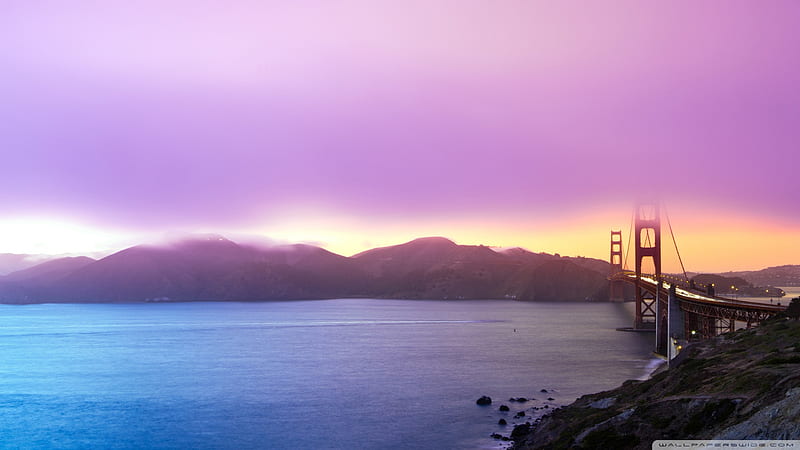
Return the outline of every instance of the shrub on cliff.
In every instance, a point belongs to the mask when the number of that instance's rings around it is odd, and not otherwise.
[[[787,308],[785,312],[787,316],[795,320],[800,319],[800,297],[792,299],[790,304]]]

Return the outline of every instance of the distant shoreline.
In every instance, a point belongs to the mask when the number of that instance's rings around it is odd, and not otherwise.
[[[590,301],[556,301],[544,300],[540,301],[526,300],[519,300],[504,298],[474,298],[452,299],[420,298],[402,298],[365,296],[351,296],[347,297],[311,298],[276,299],[238,300],[185,300],[151,301],[144,300],[138,301],[65,301],[61,302],[49,301],[15,302],[8,302],[0,301],[0,305],[16,306],[35,305],[56,305],[73,304],[77,305],[92,304],[104,305],[125,304],[171,304],[194,303],[267,303],[317,301],[356,300],[369,300],[382,301],[387,300],[433,302],[501,302],[501,301],[522,303],[555,304],[608,303],[616,303],[607,301],[602,302]]]

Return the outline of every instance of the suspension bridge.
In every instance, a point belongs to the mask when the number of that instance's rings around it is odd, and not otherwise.
[[[622,231],[611,231],[610,256],[611,272],[609,278],[610,297],[612,301],[625,301],[625,284],[633,285],[635,294],[635,311],[633,327],[629,330],[655,332],[655,352],[669,359],[674,358],[686,343],[693,340],[708,338],[743,327],[749,328],[784,311],[786,307],[715,296],[715,286],[696,283],[687,276],[668,216],[667,223],[683,273],[683,277],[661,273],[662,247],[660,205],[656,202],[636,204],[630,233],[634,239],[634,270],[627,270],[627,260],[622,256],[630,254],[630,249],[623,253]],[[648,267],[651,271],[643,273],[643,267]]]

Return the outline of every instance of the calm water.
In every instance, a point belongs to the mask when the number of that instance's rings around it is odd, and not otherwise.
[[[489,395],[497,401],[519,396],[537,397],[526,405],[506,402],[513,410],[568,403],[585,393],[612,388],[626,379],[643,377],[649,368],[652,336],[613,331],[615,327],[631,325],[629,305],[603,304],[548,304],[505,301],[412,301],[360,299],[261,303],[218,303],[0,306],[0,446],[7,448],[325,448],[435,449],[490,448],[498,444],[487,436],[494,432],[511,433],[495,424],[499,418],[512,416],[497,411],[498,402],[488,408],[474,405],[480,395]],[[555,390],[544,395],[539,389]]]

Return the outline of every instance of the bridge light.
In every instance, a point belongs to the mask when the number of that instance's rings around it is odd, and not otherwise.
[[[697,331],[696,333],[696,330],[691,330],[691,335],[696,335]]]
[[[677,348],[678,351],[682,350],[683,347],[680,345],[678,345]]]

